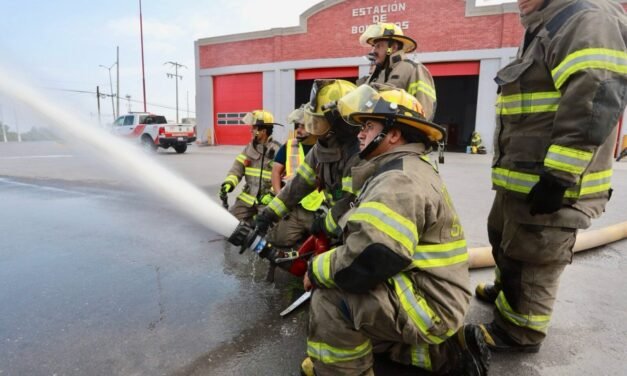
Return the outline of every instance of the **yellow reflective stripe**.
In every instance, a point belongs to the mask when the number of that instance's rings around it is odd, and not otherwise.
[[[516,312],[512,309],[506,298],[504,293],[501,291],[497,297],[495,304],[497,308],[503,317],[515,325],[527,328],[544,333],[546,333],[548,328],[551,317],[550,315],[540,315],[524,314]]]
[[[579,175],[582,174],[589,163],[592,159],[593,153],[558,145],[552,144],[549,148],[544,160],[544,166],[550,168],[567,172]]]
[[[436,101],[436,91],[431,85],[424,81],[420,80],[412,83],[408,86],[407,91],[410,95],[416,96],[417,92],[422,92],[433,100]]]
[[[238,196],[237,198],[247,204],[251,205],[255,205],[256,203],[257,202],[255,197],[251,195],[244,192],[241,192]]]
[[[547,112],[556,112],[558,108],[561,94],[558,90],[553,92],[539,92],[525,93],[503,96],[497,96],[497,114],[502,115],[512,115]]]
[[[492,181],[494,185],[504,188],[508,190],[526,194],[530,192],[531,188],[539,181],[539,175],[517,172],[501,168],[492,168]]]
[[[286,206],[282,200],[275,196],[271,202],[269,203],[267,207],[271,209],[279,218],[283,218],[288,212],[288,210]]]
[[[330,364],[349,361],[365,357],[372,352],[372,344],[369,340],[353,348],[341,348],[332,346],[322,342],[316,342],[307,340],[307,354],[311,357],[316,359],[326,364]]]
[[[331,276],[331,255],[336,251],[336,247],[315,257],[312,262],[312,271],[315,278],[318,283],[328,288],[335,287],[335,283]]]
[[[295,172],[299,175],[306,181],[308,185],[312,186],[315,184],[316,176],[316,175],[313,169],[305,162],[303,162],[298,168]]]
[[[578,198],[584,196],[608,191],[611,187],[611,178],[613,174],[612,168],[607,170],[586,174],[585,174],[579,183],[574,187],[569,188],[565,193],[565,198]]]
[[[247,158],[248,157],[244,154],[240,154],[236,157],[236,161],[240,162],[241,164],[245,164],[245,162]]]
[[[327,212],[324,223],[325,227],[327,233],[330,234],[340,235],[340,229],[333,217],[331,213],[332,212]]]
[[[413,256],[413,265],[419,268],[427,268],[448,266],[467,261],[469,257],[466,246],[466,240],[462,239],[457,241],[440,244],[420,245],[416,246],[416,251]]]
[[[440,319],[429,306],[426,301],[422,296],[416,294],[410,279],[402,273],[400,273],[390,279],[394,286],[395,291],[403,308],[406,312],[411,321],[415,324],[418,329],[425,337],[429,343],[438,344],[444,341],[449,336],[443,337],[439,337],[431,334],[430,331],[435,325],[441,321]]]
[[[322,191],[315,190],[309,194],[300,201],[300,205],[305,209],[309,211],[315,211],[321,206],[324,201],[325,197]]]
[[[411,358],[412,365],[426,370],[431,371],[432,367],[429,350],[429,344],[420,344],[418,345],[411,345],[410,349],[412,360]]]
[[[261,175],[263,179],[267,180],[271,179],[271,172],[267,170],[263,170],[263,171],[259,168],[250,167],[246,167],[245,170],[245,175],[248,176],[258,177]]]
[[[554,69],[551,72],[555,86],[558,89],[567,81],[570,76],[579,71],[586,69],[603,69],[615,72],[621,74],[627,74],[627,52],[623,51],[603,48],[586,48],[570,54]]]
[[[285,175],[285,179],[288,180],[292,178],[295,171],[300,165],[304,160],[304,151],[301,144],[295,139],[291,139],[287,141],[286,150],[286,160]]]
[[[353,190],[352,181],[353,183],[352,177],[348,176],[350,177],[343,177],[342,180],[342,191],[348,192],[353,194],[354,193]]]
[[[353,214],[347,220],[352,222],[359,221],[366,222],[385,234],[406,248],[410,255],[413,254],[416,245],[418,241],[418,236],[416,226],[412,221],[397,213],[382,203],[374,202],[366,202],[359,205]]]
[[[239,179],[237,176],[233,175],[228,175],[223,182],[231,184],[234,187],[238,185]]]

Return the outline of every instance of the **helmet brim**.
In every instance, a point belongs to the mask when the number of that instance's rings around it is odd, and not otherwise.
[[[403,43],[403,52],[409,53],[413,52],[417,47],[416,41],[409,37],[404,35],[390,35],[388,36],[374,37],[367,40],[367,43],[372,46],[377,42],[375,41],[391,39]]]
[[[395,115],[395,122],[409,126],[418,130],[425,134],[430,141],[439,142],[444,138],[445,132],[444,128],[434,123],[432,123],[426,120],[421,120],[411,117],[400,115]],[[385,122],[387,116],[382,114],[375,114],[371,113],[357,112],[350,115],[351,120],[355,123],[364,124],[369,119],[373,119],[378,121]]]

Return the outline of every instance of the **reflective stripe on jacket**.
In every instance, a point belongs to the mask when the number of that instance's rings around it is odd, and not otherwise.
[[[245,181],[245,185],[237,198],[249,207],[256,205],[263,195],[271,192],[271,174],[273,159],[279,147],[277,142],[271,139],[265,144],[257,144],[249,143],[244,149],[242,153],[237,156],[224,181],[235,186],[243,179]]]
[[[609,1],[562,0],[549,2],[545,8],[523,17],[523,23],[526,27],[526,45],[521,46],[516,59],[499,71],[495,80],[500,87],[496,105],[497,121],[492,177],[493,188],[527,195],[542,173],[549,174],[569,187],[564,197],[564,203],[571,205],[593,218],[601,214],[609,197],[611,170],[618,118],[624,110],[627,98],[627,19],[621,7]]]
[[[303,163],[305,158],[305,154],[301,143],[296,139],[291,139],[287,141],[286,148],[286,155],[285,180],[288,181],[292,179],[296,171]],[[324,201],[324,192],[317,190],[315,190],[306,196],[299,202],[302,207],[309,211],[316,211],[321,206]],[[278,203],[274,204],[278,206]]]
[[[343,218],[345,239],[344,245],[317,256],[311,262],[309,273],[313,283],[322,288],[339,288],[351,292],[355,284],[366,285],[384,283],[398,296],[401,310],[405,318],[428,343],[440,343],[451,335],[461,326],[470,302],[468,262],[468,255],[461,225],[446,189],[437,172],[421,155],[426,151],[423,144],[408,144],[381,155],[366,163],[374,165],[375,169],[363,168],[353,169],[353,179],[365,182],[355,208],[351,209]],[[386,260],[393,260],[397,265],[397,270],[391,270],[388,263],[380,261],[386,252],[393,252],[396,256],[387,256]],[[355,175],[356,171],[374,171],[370,178]],[[385,273],[393,273],[391,278],[385,277]],[[375,258],[370,263],[367,259],[371,256]],[[365,264],[369,273],[363,273]],[[378,275],[381,280],[374,280]]]

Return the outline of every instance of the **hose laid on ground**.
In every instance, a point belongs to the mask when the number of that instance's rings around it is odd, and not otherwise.
[[[574,252],[579,252],[621,240],[627,238],[627,221],[596,230],[587,231],[578,234],[576,240],[574,247]],[[495,265],[491,247],[479,247],[469,249],[469,263],[471,269],[478,268],[490,267]]]

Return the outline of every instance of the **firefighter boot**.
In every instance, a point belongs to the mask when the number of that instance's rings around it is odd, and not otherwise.
[[[460,329],[454,337],[458,344],[462,354],[461,359],[461,371],[457,374],[468,376],[481,376],[488,375],[488,371],[490,359],[490,352],[486,344],[483,333],[478,325],[466,324]]]
[[[500,290],[497,286],[493,284],[483,283],[479,283],[476,287],[475,291],[475,295],[478,299],[482,301],[490,304],[494,304],[497,297],[500,292]]]
[[[516,342],[502,329],[496,323],[492,322],[493,323],[479,325],[488,348],[492,351],[497,352],[511,352],[534,353],[540,352],[539,351],[541,344],[522,345]]]
[[[315,376],[314,366],[312,361],[310,357],[306,357],[308,358],[305,358],[301,365],[300,375],[303,376]]]

